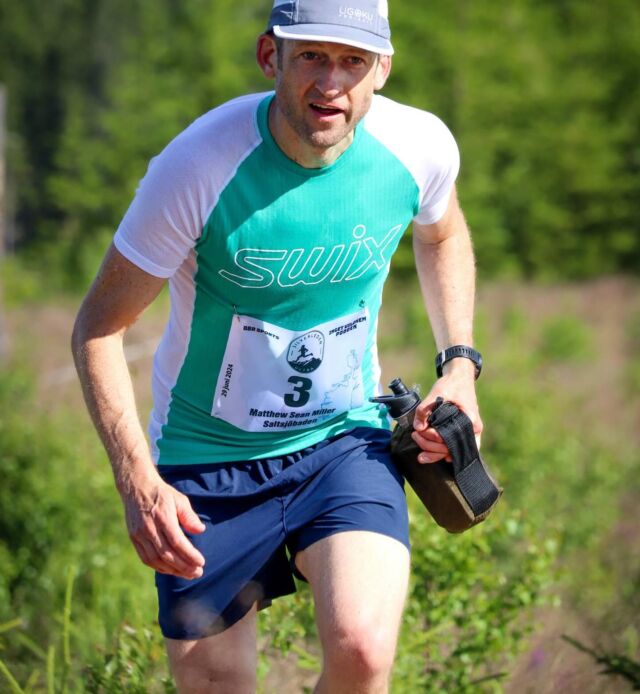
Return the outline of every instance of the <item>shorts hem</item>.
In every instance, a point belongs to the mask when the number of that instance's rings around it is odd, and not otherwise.
[[[295,594],[296,590],[294,589],[283,592],[271,592],[258,599],[245,608],[241,608],[234,612],[232,618],[226,620],[222,618],[222,623],[218,622],[216,626],[204,632],[200,632],[184,630],[177,630],[163,627],[162,622],[158,621],[159,626],[163,637],[168,639],[185,641],[198,640],[221,634],[246,616],[255,603],[258,612],[271,606],[275,599],[289,595]]]

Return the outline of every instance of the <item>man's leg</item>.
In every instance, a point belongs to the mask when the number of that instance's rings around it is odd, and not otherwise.
[[[197,640],[185,640],[165,639],[172,674],[176,682],[179,694],[255,694],[257,657],[256,642],[256,604],[242,619],[235,623],[228,629],[216,635]]]
[[[402,543],[388,536],[367,531],[345,531],[323,538],[296,554],[296,565],[309,582],[313,591],[318,629],[323,649],[324,666],[315,694],[382,694],[387,692],[403,607],[407,591],[409,572],[409,551]]]

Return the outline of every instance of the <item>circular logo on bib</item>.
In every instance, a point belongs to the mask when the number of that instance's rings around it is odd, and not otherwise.
[[[324,335],[319,331],[315,330],[307,333],[295,339],[290,343],[287,355],[287,360],[290,366],[295,370],[301,373],[309,373],[317,369],[322,362],[324,351],[324,344],[325,340]]]

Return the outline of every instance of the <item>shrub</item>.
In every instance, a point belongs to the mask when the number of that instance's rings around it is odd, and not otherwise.
[[[125,620],[136,625],[149,623],[153,620],[155,600],[152,573],[140,564],[128,541],[108,464],[93,431],[74,415],[62,411],[54,416],[47,416],[38,409],[30,378],[20,366],[14,365],[0,374],[0,440],[2,483],[0,487],[0,623],[11,627],[0,631],[0,650],[4,662],[18,682],[24,682],[40,666],[50,647],[59,640],[59,625],[55,610],[64,603],[69,566],[78,566],[74,603],[74,620],[69,629],[75,647],[71,681],[78,683],[82,664],[99,655],[100,649],[117,637]],[[44,684],[44,669],[32,685]]]

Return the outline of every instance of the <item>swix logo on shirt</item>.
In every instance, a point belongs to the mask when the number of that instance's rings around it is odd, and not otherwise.
[[[308,286],[328,282],[335,283],[354,280],[361,277],[370,270],[379,271],[388,266],[395,245],[394,241],[403,231],[403,225],[395,225],[378,242],[374,236],[366,235],[367,231],[365,225],[358,225],[352,230],[353,240],[348,244],[337,244],[331,247],[322,246],[288,249],[242,248],[237,251],[234,257],[235,268],[241,272],[220,269],[219,276],[244,288],[267,288],[275,282],[281,287],[290,287],[300,284]]]

